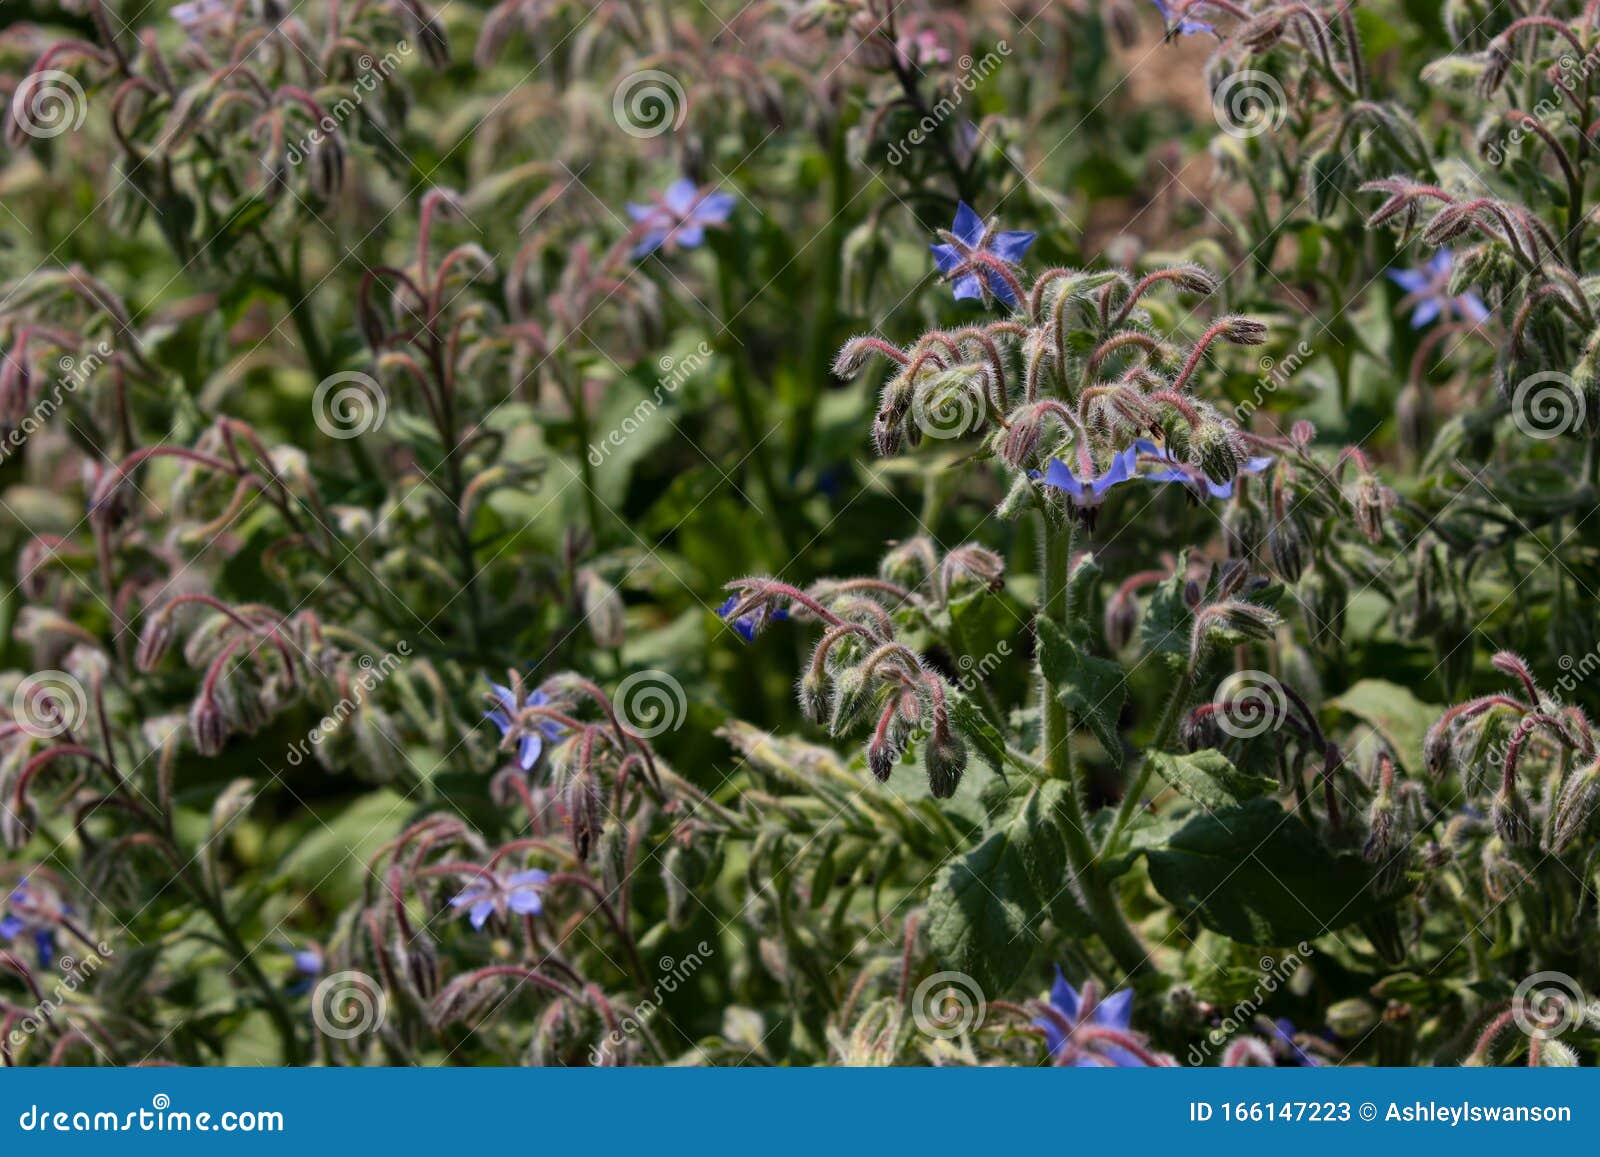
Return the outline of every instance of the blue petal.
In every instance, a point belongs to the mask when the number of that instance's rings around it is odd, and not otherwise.
[[[1448,274],[1453,264],[1453,252],[1447,248],[1438,249],[1428,263],[1428,269],[1437,275]]]
[[[499,702],[502,709],[508,713],[514,714],[518,708],[516,697],[509,687],[491,682],[490,687]]]
[[[1096,1046],[1098,1053],[1103,1059],[1102,1063],[1108,1067],[1131,1068],[1148,1067],[1144,1061],[1131,1052],[1117,1045],[1104,1042],[1100,1042]]]
[[[1421,270],[1389,270],[1388,275],[1391,280],[1409,293],[1421,292],[1429,283],[1429,278]]]
[[[969,246],[976,246],[982,238],[984,228],[983,219],[963,200],[959,205],[951,232]]]
[[[733,194],[725,192],[713,192],[704,197],[694,212],[694,218],[704,223],[719,223],[727,221],[736,203],[736,198]]]
[[[1147,473],[1141,476],[1147,481],[1154,482],[1173,482],[1186,483],[1190,481],[1190,475],[1184,470],[1178,467],[1171,467]]]
[[[678,178],[664,192],[662,199],[667,208],[680,218],[686,216],[694,208],[696,201],[697,187],[695,183],[687,178]]]
[[[1208,477],[1203,476],[1208,491],[1211,497],[1221,500],[1231,499],[1234,489],[1234,479],[1219,483],[1212,480]]]
[[[721,617],[725,618],[739,602],[741,597],[737,594],[732,594],[723,603],[718,606],[716,613]]]
[[[494,723],[503,737],[511,728],[511,721],[505,712],[497,709],[486,713],[484,718]]]
[[[1240,468],[1240,473],[1247,474],[1255,474],[1264,470],[1272,464],[1273,460],[1271,456],[1250,457]]]
[[[1012,264],[1020,263],[1029,247],[1037,237],[1034,232],[1014,231],[1000,232],[994,239],[990,248],[995,255]]]
[[[674,242],[680,248],[686,249],[699,247],[704,241],[704,230],[702,226],[692,221],[681,226],[674,235]]]
[[[25,927],[24,922],[18,917],[14,915],[8,915],[0,920],[0,937],[9,941],[21,933]]]
[[[1015,293],[1005,279],[992,270],[987,270],[985,275],[990,291],[996,298],[1009,307],[1015,307],[1017,303]]]
[[[1066,981],[1058,964],[1056,968],[1056,977],[1050,993],[1050,1003],[1071,1021],[1076,1022],[1080,1005],[1080,997],[1078,991]]]
[[[48,968],[54,959],[55,951],[54,933],[48,929],[40,929],[34,935],[40,968]]]
[[[747,643],[753,642],[756,633],[754,620],[753,616],[742,616],[732,622],[732,626],[743,639]]]
[[[1466,319],[1474,323],[1482,323],[1489,315],[1490,311],[1477,295],[1471,292],[1460,295],[1454,300],[1458,310]]]
[[[947,273],[958,265],[961,259],[960,255],[954,247],[946,244],[933,244],[929,246],[935,257],[936,266],[941,273]]]
[[[1052,458],[1047,465],[1043,478],[1044,484],[1063,491],[1075,498],[1082,498],[1085,492],[1083,485],[1060,458]]]
[[[490,889],[487,885],[479,883],[469,886],[449,902],[452,907],[460,908],[479,901],[489,894]]]
[[[656,214],[659,210],[659,206],[627,202],[625,206],[626,211],[635,222],[647,220]]]
[[[1441,307],[1438,299],[1431,297],[1420,302],[1417,306],[1411,318],[1411,328],[1420,329],[1434,321],[1440,315]]]
[[[1106,1027],[1126,1031],[1130,1025],[1133,997],[1132,989],[1125,989],[1107,996],[1096,1007],[1091,1017],[1096,1024]]]
[[[542,900],[536,891],[531,888],[520,888],[512,891],[509,896],[508,905],[512,912],[524,915],[537,915],[542,913]]]
[[[1054,1019],[1046,1017],[1039,1017],[1032,1021],[1033,1025],[1042,1029],[1046,1037],[1047,1050],[1052,1057],[1059,1056],[1066,1044],[1066,1035]]]
[[[542,885],[548,883],[549,875],[545,870],[534,868],[516,873],[509,877],[508,883],[515,886]]]
[[[1096,495],[1102,495],[1111,487],[1129,479],[1136,464],[1138,451],[1136,447],[1131,446],[1115,456],[1111,465],[1105,473],[1091,484],[1092,492]]]
[[[973,273],[968,273],[957,278],[953,284],[954,296],[957,300],[968,299],[982,299],[983,293],[977,275]]]
[[[523,771],[531,770],[537,761],[542,751],[543,741],[538,733],[530,733],[525,735],[520,739],[518,748],[519,764]]]
[[[635,246],[631,252],[631,258],[636,259],[643,258],[661,247],[668,235],[669,230],[661,227],[647,232]]]
[[[324,964],[320,953],[309,949],[303,949],[293,952],[293,960],[296,968],[299,972],[309,975],[319,974]]]
[[[494,900],[484,899],[473,905],[469,914],[469,920],[474,930],[481,930],[495,910]]]

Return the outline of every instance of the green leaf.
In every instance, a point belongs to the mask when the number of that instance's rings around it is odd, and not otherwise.
[[[951,691],[947,696],[947,707],[950,719],[955,728],[971,741],[978,752],[996,773],[1002,773],[1006,754],[1004,739],[973,701],[960,691]]]
[[[1338,697],[1329,701],[1326,706],[1354,716],[1377,731],[1390,746],[1404,770],[1416,775],[1427,774],[1422,749],[1426,732],[1444,712],[1444,708],[1422,702],[1406,687],[1385,680],[1365,679],[1356,683]]]
[[[1174,566],[1173,575],[1155,588],[1141,617],[1141,641],[1145,651],[1166,657],[1173,666],[1187,665],[1190,642],[1192,614],[1183,596],[1186,582],[1188,554],[1185,550]]]
[[[1205,926],[1242,943],[1258,945],[1285,945],[1313,939],[1384,908],[1396,898],[1377,892],[1373,872],[1356,852],[1333,853],[1300,819],[1286,814],[1274,800],[1257,799],[1235,806],[1195,815],[1162,846],[1146,851],[1151,881],[1162,896],[1181,910],[1192,911]]]
[[[1059,625],[1043,617],[1037,623],[1041,675],[1055,690],[1058,698],[1076,720],[1088,726],[1114,761],[1121,763],[1122,745],[1116,722],[1126,694],[1122,667],[1115,662],[1090,655],[1068,639]]]
[[[1013,816],[968,854],[944,867],[930,895],[929,939],[940,966],[969,974],[989,998],[1002,994],[1025,972],[1035,950],[1038,928],[1048,910],[1053,910],[1066,890],[1068,867],[1063,840],[1055,818],[1055,805],[1067,784],[1051,781],[1031,792]]]
[[[1183,795],[1209,809],[1230,807],[1273,790],[1277,785],[1274,780],[1239,769],[1225,756],[1215,749],[1207,749],[1190,754],[1179,754],[1155,751],[1148,754],[1154,769]]]

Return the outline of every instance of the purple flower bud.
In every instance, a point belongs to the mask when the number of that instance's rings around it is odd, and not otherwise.
[[[953,796],[960,783],[967,764],[967,750],[959,736],[946,727],[937,727],[924,747],[923,756],[931,794],[937,799],[947,799]]]

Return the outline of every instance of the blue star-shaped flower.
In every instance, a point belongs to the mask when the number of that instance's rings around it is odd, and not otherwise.
[[[959,204],[952,230],[940,233],[946,242],[930,245],[939,271],[952,281],[955,299],[985,299],[984,289],[1007,306],[1013,308],[1018,304],[1015,293],[1004,277],[974,258],[974,254],[986,254],[1010,265],[1018,265],[1037,235],[1033,232],[1011,231],[995,233],[964,201]]]
[[[1068,982],[1057,965],[1055,981],[1050,992],[1049,1004],[1057,1015],[1037,1017],[1032,1023],[1044,1030],[1048,1049],[1052,1058],[1061,1061],[1070,1055],[1073,1067],[1148,1067],[1142,1059],[1118,1045],[1105,1041],[1081,1042],[1072,1039],[1078,1025],[1088,1023],[1125,1033],[1130,1031],[1133,991],[1125,989],[1093,1002],[1087,1009],[1082,994]]]
[[[1169,28],[1169,32],[1185,36],[1206,33],[1217,35],[1213,25],[1187,17],[1181,18],[1174,28],[1173,23],[1173,9],[1163,0],[1151,0],[1160,12]]]
[[[1280,1017],[1271,1023],[1273,1052],[1289,1057],[1295,1065],[1303,1067],[1321,1067],[1322,1061],[1307,1051],[1297,1042],[1295,1026],[1288,1018]]]
[[[1176,482],[1186,485],[1193,491],[1206,493],[1216,499],[1229,499],[1235,486],[1233,478],[1221,483],[1213,481],[1198,467],[1175,458],[1169,451],[1146,440],[1140,439],[1133,444],[1138,454],[1155,459],[1165,466],[1140,475],[1148,482]],[[1248,458],[1239,468],[1239,475],[1253,475],[1265,470],[1274,461],[1269,455]]]
[[[769,621],[781,621],[789,618],[789,613],[785,608],[776,607],[769,609],[759,609],[731,620],[729,624],[741,637],[746,643],[753,642],[756,635]],[[745,596],[738,594],[729,596],[717,609],[717,614],[727,622],[730,613]]]
[[[1050,459],[1043,474],[1034,470],[1030,475],[1045,485],[1064,492],[1080,516],[1092,527],[1105,494],[1114,486],[1134,478],[1139,452],[1137,446],[1130,446],[1114,456],[1110,465],[1104,472],[1096,475],[1093,461],[1085,444],[1078,442],[1078,468],[1076,472],[1059,458]]]
[[[1441,247],[1423,267],[1406,270],[1390,270],[1388,276],[1409,295],[1400,303],[1402,308],[1412,306],[1411,327],[1416,330],[1427,326],[1443,314],[1475,324],[1482,323],[1489,315],[1489,310],[1481,298],[1471,292],[1451,296],[1447,290],[1454,257],[1449,249]]]
[[[33,889],[27,880],[22,879],[8,897],[9,911],[0,920],[0,940],[11,942],[24,935],[32,935],[40,967],[48,968],[54,959],[56,949],[55,932],[52,925],[37,918],[36,913],[44,897]]]
[[[490,686],[498,703],[497,707],[485,714],[485,718],[494,723],[503,737],[510,733],[517,715],[528,706],[546,706],[550,701],[548,696],[537,690],[531,691],[519,705],[513,691],[508,687],[491,682]],[[524,771],[530,770],[539,759],[546,740],[557,740],[565,734],[565,729],[553,720],[543,720],[537,726],[537,730],[523,734],[518,742],[518,763]]]
[[[449,903],[456,908],[468,908],[469,921],[475,930],[481,930],[492,914],[508,912],[523,915],[539,915],[543,908],[540,891],[548,882],[548,873],[540,869],[528,869],[506,877],[478,878]]]
[[[706,226],[726,224],[736,201],[734,195],[724,192],[702,191],[688,178],[679,178],[650,204],[627,203],[627,213],[645,230],[631,253],[634,259],[641,258],[658,249],[688,249],[700,246],[704,241]]]

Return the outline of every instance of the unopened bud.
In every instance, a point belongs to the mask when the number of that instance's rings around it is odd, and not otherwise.
[[[924,764],[928,778],[930,793],[937,799],[947,799],[953,796],[960,783],[967,764],[967,752],[964,744],[958,735],[946,728],[937,727],[924,748]]]

